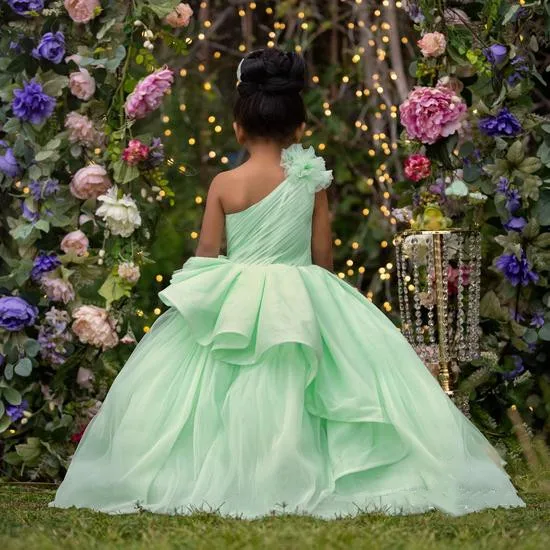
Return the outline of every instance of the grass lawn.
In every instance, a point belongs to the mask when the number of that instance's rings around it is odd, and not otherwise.
[[[190,516],[162,516],[144,512],[129,515],[113,516],[85,510],[63,510],[47,508],[47,502],[53,498],[54,490],[38,487],[0,484],[0,548],[4,550],[121,549],[166,550],[171,548],[216,550],[221,549],[357,549],[426,550],[437,549],[540,550],[550,547],[550,493],[533,489],[522,489],[530,483],[517,483],[521,496],[529,504],[526,508],[487,510],[456,518],[450,517],[438,512],[409,516],[388,516],[373,514],[331,521],[284,515],[251,521],[224,518],[217,515],[203,513]]]

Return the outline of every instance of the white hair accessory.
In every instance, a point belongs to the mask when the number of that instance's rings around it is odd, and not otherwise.
[[[241,80],[241,69],[244,59],[244,57],[240,62],[237,68],[236,74],[238,82],[239,81]]]

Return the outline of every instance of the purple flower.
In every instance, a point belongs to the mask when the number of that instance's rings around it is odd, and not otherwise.
[[[43,9],[45,4],[44,0],[7,0],[8,5],[10,6],[13,11],[19,15],[24,15],[28,12],[34,11],[39,12]]]
[[[536,283],[539,279],[539,275],[532,271],[524,251],[523,252],[520,260],[515,254],[503,254],[496,259],[495,265],[504,275],[512,286],[517,286],[519,285],[526,286],[531,282]]]
[[[507,54],[508,50],[506,46],[497,43],[490,46],[490,47],[483,49],[483,52],[487,60],[494,66],[503,63],[506,59]]]
[[[9,331],[19,331],[28,326],[33,325],[38,314],[38,309],[19,296],[4,296],[0,298],[0,327]]]
[[[543,327],[545,323],[544,314],[542,311],[538,311],[533,314],[531,320],[530,326],[534,327],[538,329],[542,328]]]
[[[164,146],[160,138],[152,138],[151,144],[149,150],[149,154],[147,162],[151,167],[155,167],[160,165],[164,161],[165,155],[164,150]]]
[[[20,419],[24,416],[24,412],[28,407],[28,403],[26,400],[22,400],[22,402],[18,405],[7,405],[5,409],[7,414],[10,418],[12,422],[14,422]]]
[[[31,122],[33,124],[39,124],[48,118],[52,113],[55,107],[56,103],[54,98],[44,93],[42,85],[33,79],[29,82],[25,82],[23,88],[14,89],[14,98],[12,102],[12,109],[16,117],[22,120]]]
[[[34,224],[35,223],[39,220],[40,216],[39,212],[31,210],[27,205],[25,201],[21,201],[22,216],[27,220]]]
[[[37,58],[42,58],[55,64],[59,64],[62,61],[65,54],[65,38],[62,32],[58,31],[54,33],[48,32],[43,35],[39,44],[32,52],[33,56]]]
[[[40,353],[42,358],[46,361],[52,364],[57,365],[63,364],[66,360],[67,352],[66,343],[72,341],[72,335],[68,328],[71,320],[70,316],[66,311],[57,309],[53,307],[44,315],[44,320],[39,329],[38,341],[40,345]]]
[[[500,177],[497,186],[497,192],[504,194],[508,191],[509,187],[509,182],[508,178],[504,177]]]
[[[527,224],[527,220],[523,217],[511,217],[507,222],[502,225],[508,231],[512,231],[521,232]]]
[[[506,380],[513,380],[518,376],[525,371],[525,368],[522,360],[520,356],[514,355],[513,358],[514,366],[515,368],[511,371],[502,373],[502,377]]]
[[[509,189],[506,193],[506,202],[505,204],[506,208],[511,215],[521,208],[521,196],[518,190],[514,189]]]
[[[481,132],[491,137],[513,137],[517,135],[522,131],[522,127],[518,119],[506,108],[502,108],[495,116],[490,116],[480,119],[478,126]]]
[[[424,21],[425,17],[422,12],[420,8],[416,2],[412,0],[405,0],[403,3],[403,8],[409,16],[413,22],[418,24]]]
[[[42,251],[35,258],[33,263],[33,267],[31,271],[31,278],[36,281],[39,281],[43,274],[52,271],[62,264],[56,254],[48,254]]]
[[[20,168],[12,149],[8,147],[6,142],[0,139],[0,148],[4,148],[4,154],[0,156],[0,171],[4,174],[9,177],[15,178],[20,172]]]
[[[59,189],[59,183],[57,179],[49,179],[43,182],[36,180],[34,180],[29,183],[29,188],[34,199],[37,201],[52,195],[56,193]]]

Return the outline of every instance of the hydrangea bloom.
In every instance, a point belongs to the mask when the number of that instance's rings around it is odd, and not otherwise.
[[[487,60],[493,65],[498,65],[505,61],[508,52],[508,48],[504,45],[496,43],[489,47],[482,50]]]
[[[12,149],[8,147],[6,142],[0,139],[0,150],[3,149],[4,153],[0,155],[0,172],[6,175],[6,176],[14,178],[20,173],[20,168],[16,158]]]
[[[545,323],[544,313],[543,311],[539,311],[534,313],[533,313],[530,324],[530,326],[535,327],[535,328],[539,329],[543,327]]]
[[[56,104],[56,102],[54,98],[44,93],[42,85],[34,80],[24,83],[23,88],[15,89],[13,93],[12,109],[15,116],[20,119],[35,124],[39,124],[51,116]]]
[[[463,100],[448,88],[415,87],[400,108],[401,121],[410,137],[419,140],[423,143],[432,144],[444,137],[451,135],[460,129],[466,113],[467,107]]]
[[[70,316],[66,311],[57,309],[53,307],[45,314],[44,319],[39,328],[38,341],[40,345],[40,354],[42,359],[54,365],[59,365],[65,362],[67,353],[66,344],[72,341],[72,335],[69,330]]]
[[[38,308],[30,304],[22,298],[17,296],[4,296],[0,298],[0,328],[12,332],[21,330],[27,326],[33,325],[38,314]]]
[[[501,271],[512,286],[526,286],[531,282],[536,283],[539,279],[538,274],[533,271],[527,259],[525,252],[523,251],[520,259],[514,254],[503,254],[496,259],[495,266]]]
[[[167,68],[163,68],[147,76],[137,83],[133,91],[128,97],[125,104],[125,112],[129,118],[138,119],[143,118],[160,106],[163,96],[170,90],[174,80],[174,72]]]
[[[50,61],[55,64],[58,64],[62,61],[65,54],[65,38],[63,33],[59,31],[54,33],[48,32],[43,35],[39,44],[32,52],[34,57],[41,58]]]
[[[503,227],[508,231],[513,231],[520,232],[524,229],[527,224],[527,220],[523,217],[511,217],[508,221],[503,224]]]
[[[5,408],[6,413],[12,422],[19,420],[24,417],[24,413],[28,408],[28,402],[23,399],[19,405],[7,405]]]
[[[479,122],[479,130],[490,137],[516,137],[522,130],[522,126],[518,119],[507,109],[507,108],[503,108],[494,116],[483,117]]]
[[[33,267],[31,271],[31,278],[36,281],[40,279],[44,273],[52,271],[62,264],[56,254],[48,254],[44,252],[40,252],[35,258],[33,263]]]
[[[59,190],[59,181],[56,179],[48,179],[44,181],[38,180],[32,180],[28,185],[32,195],[35,200],[38,201],[48,197],[58,192]]]

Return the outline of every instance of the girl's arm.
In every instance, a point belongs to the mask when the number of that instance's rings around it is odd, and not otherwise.
[[[224,230],[225,216],[221,203],[219,190],[220,184],[221,174],[213,179],[208,192],[205,210],[202,223],[199,240],[196,251],[196,256],[207,257],[217,257],[220,252]]]
[[[313,263],[330,271],[333,271],[332,235],[327,195],[326,191],[323,190],[316,193],[313,213],[312,230],[312,257]]]

